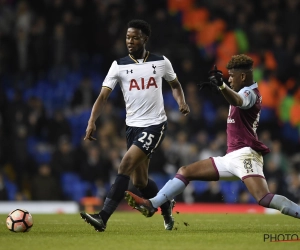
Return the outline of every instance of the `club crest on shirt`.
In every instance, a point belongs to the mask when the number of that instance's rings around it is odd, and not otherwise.
[[[251,159],[246,159],[243,161],[244,165],[245,170],[246,168],[247,173],[254,172],[252,168]]]
[[[250,91],[249,90],[245,90],[244,93],[245,98],[246,97],[250,95]]]
[[[153,64],[152,66],[153,70],[153,74],[156,74],[156,69],[155,71],[156,66]]]

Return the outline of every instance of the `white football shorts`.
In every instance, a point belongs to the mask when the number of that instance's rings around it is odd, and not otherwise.
[[[214,166],[218,172],[220,179],[228,179],[233,177],[237,177],[243,180],[249,177],[259,177],[264,178],[263,167],[263,158],[261,154],[249,147],[245,147],[238,150],[229,153],[222,157],[211,157]]]

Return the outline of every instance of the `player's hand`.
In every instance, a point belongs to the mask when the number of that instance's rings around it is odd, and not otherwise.
[[[190,113],[190,109],[187,103],[182,103],[184,104],[180,104],[179,107],[179,111],[186,116],[187,115]]]
[[[91,135],[94,133],[92,132],[96,131],[96,127],[95,123],[88,123],[87,129],[86,130],[86,134],[84,138],[84,140],[86,140],[95,141],[97,139]]]
[[[214,69],[209,71],[210,72],[208,72],[210,76],[209,75],[209,79],[210,83],[211,83],[219,87],[223,85],[223,75],[222,71],[218,70],[216,66],[217,65],[214,65]]]

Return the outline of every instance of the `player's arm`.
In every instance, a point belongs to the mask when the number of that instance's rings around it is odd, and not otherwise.
[[[96,140],[96,138],[92,137],[92,134],[96,131],[96,127],[95,123],[97,119],[100,115],[107,101],[110,94],[116,85],[119,79],[118,78],[118,66],[116,61],[115,60],[112,64],[106,77],[104,80],[101,91],[94,104],[91,113],[86,131],[86,134],[84,140],[88,139],[89,140]]]
[[[223,95],[228,102],[233,106],[242,106],[243,104],[243,100],[240,95],[236,92],[234,91],[230,88],[224,83],[224,85],[222,85],[226,88],[220,89]]]
[[[242,106],[243,102],[243,100],[240,95],[226,85],[223,81],[223,75],[222,71],[218,70],[216,66],[217,65],[215,65],[213,70],[209,71],[210,77],[209,76],[210,83],[216,85],[222,93],[225,98],[229,103],[230,105],[235,106]]]
[[[178,104],[179,108],[179,110],[182,114],[187,115],[190,111],[189,107],[185,100],[184,92],[183,91],[180,83],[176,77],[173,81],[169,82],[170,85],[172,89],[172,93],[174,98]]]
[[[178,104],[179,107],[179,111],[186,116],[190,111],[189,107],[186,102],[185,99],[183,91],[180,83],[177,78],[170,61],[164,56],[165,62],[165,73],[163,77],[170,85],[172,89],[172,93],[174,98]]]
[[[101,91],[96,100],[93,106],[86,131],[86,134],[84,140],[88,139],[89,140],[97,140],[91,135],[96,131],[96,127],[95,123],[97,119],[100,115],[105,105],[112,90],[110,88],[106,87],[102,87]]]

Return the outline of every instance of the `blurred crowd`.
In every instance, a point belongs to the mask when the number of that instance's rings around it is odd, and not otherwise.
[[[127,55],[125,41],[126,23],[132,19],[144,19],[152,25],[152,35],[146,48],[152,52],[165,55],[170,59],[184,90],[191,112],[187,117],[181,115],[166,81],[163,90],[168,122],[167,136],[152,158],[149,173],[160,187],[177,172],[178,167],[212,156],[224,155],[226,151],[226,129],[228,105],[220,93],[212,93],[208,90],[198,91],[197,83],[207,79],[207,72],[215,64],[227,74],[225,67],[227,61],[233,54],[248,53],[255,61],[255,77],[263,96],[263,108],[258,133],[260,140],[270,147],[271,153],[265,157],[264,171],[272,193],[282,194],[300,204],[300,42],[300,0],[245,1],[237,0],[71,0],[0,0],[0,200],[73,200],[78,201],[87,196],[104,197],[117,170],[120,160],[126,151],[125,126],[125,108],[121,91],[117,87],[112,93],[105,109],[97,122],[96,142],[82,141],[92,106],[101,88],[102,82],[113,60]],[[178,199],[187,203],[206,202],[255,203],[241,182],[209,182],[192,182]]]

